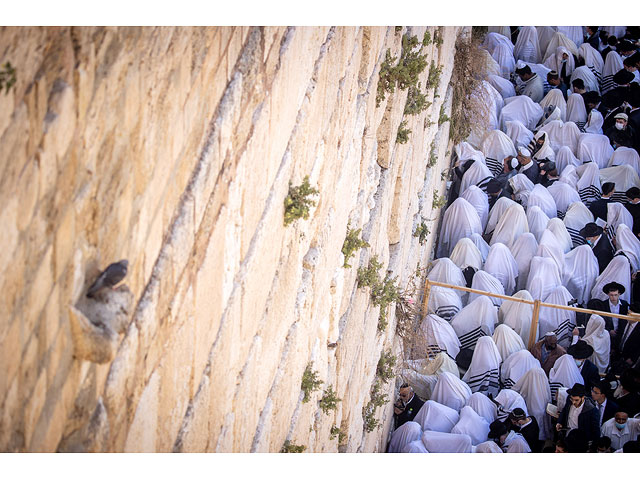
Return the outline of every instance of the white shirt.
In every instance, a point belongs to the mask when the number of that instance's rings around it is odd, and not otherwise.
[[[611,418],[604,423],[601,428],[601,436],[608,436],[611,440],[611,446],[613,450],[621,449],[626,442],[637,439],[637,438],[640,433],[640,419],[633,418],[629,418],[623,429],[619,430],[615,424],[615,418]]]
[[[568,416],[568,426],[570,430],[577,429],[578,427],[578,417],[584,406],[585,402],[584,399],[581,406],[576,408],[574,405],[571,405]]]
[[[532,159],[529,163],[521,167],[521,170],[520,168],[519,173],[521,173],[525,171],[533,166],[533,161]]]
[[[609,301],[609,309],[610,313],[614,313],[619,314],[620,308],[620,301],[615,305],[612,304],[610,300]],[[610,317],[613,323],[613,329],[617,331],[617,327],[618,325],[619,319],[614,317]]]

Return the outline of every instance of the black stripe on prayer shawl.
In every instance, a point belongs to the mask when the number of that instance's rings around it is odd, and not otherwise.
[[[459,340],[461,344],[461,349],[465,348],[469,348],[474,349],[478,339],[483,336],[486,336],[486,333],[483,331],[481,326],[459,337]]]
[[[512,387],[516,382],[509,378],[507,378],[503,383],[503,388],[507,389],[511,389]]]
[[[588,67],[597,79],[597,80],[600,86],[601,80],[601,75],[594,66],[588,66]]]
[[[562,383],[556,382],[551,382],[549,383],[552,397],[552,400],[557,400],[556,396],[559,388],[563,387]]]
[[[576,126],[579,128],[580,132],[585,133],[585,128],[586,122],[581,122],[575,121]]]
[[[608,225],[606,225],[604,229],[604,231],[606,234],[609,240],[612,244],[613,246],[614,242],[613,241],[615,236],[612,228]]]
[[[476,185],[477,186],[486,194],[487,192],[487,185],[489,181],[493,178],[495,178],[492,176],[488,176],[478,182]]]
[[[623,192],[619,192],[615,191],[611,196],[610,199],[614,202],[620,203],[624,205],[628,203],[628,200],[624,191]]]
[[[602,82],[601,95],[603,95],[614,88],[615,88],[616,83],[612,80],[614,75],[607,75],[602,78]]]
[[[560,342],[566,339],[572,340],[572,331],[576,325],[572,323],[570,319],[567,319],[562,322],[559,325],[554,331],[557,337],[557,341]]]
[[[503,166],[497,159],[489,158],[491,157],[486,157],[485,160],[486,160],[486,164],[491,173],[495,176],[499,175],[501,172],[502,174]]]
[[[491,387],[499,389],[498,374],[498,369],[492,369],[482,374],[476,375],[466,382],[469,386],[474,392],[480,392],[487,391]]]
[[[435,313],[442,318],[449,322],[450,322],[452,317],[456,315],[460,311],[459,307],[452,305],[445,305],[436,309]]]
[[[592,202],[600,198],[601,196],[601,192],[595,185],[591,185],[587,187],[578,191],[580,197],[583,203],[588,206]]]
[[[502,405],[498,405],[497,412],[497,419],[501,421],[505,420],[509,415],[511,412],[511,410],[508,410],[504,409]]]
[[[572,240],[573,246],[574,248],[578,246],[586,244],[586,239],[579,234],[579,230],[571,229],[573,228],[566,227],[567,230]]]
[[[562,220],[562,218],[563,220],[566,214],[566,211],[562,212],[562,211],[557,210],[557,217]]]

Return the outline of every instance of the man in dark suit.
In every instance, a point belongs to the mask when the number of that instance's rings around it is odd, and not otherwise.
[[[640,356],[640,329],[637,325],[638,321],[628,321],[626,326],[621,336],[619,345],[620,357],[628,366],[633,366]],[[640,302],[633,302],[629,309],[629,315],[640,315]]]
[[[399,399],[394,406],[394,411],[395,427],[396,429],[405,423],[413,420],[422,407],[424,403],[414,392],[411,386],[405,383],[399,388]]]
[[[601,198],[592,202],[588,207],[591,212],[594,216],[594,218],[600,218],[606,222],[607,220],[607,205],[613,201],[611,198],[615,190],[615,184],[612,182],[607,182],[602,184],[602,194]]]
[[[633,219],[633,225],[632,230],[634,235],[638,236],[640,232],[640,189],[637,187],[632,187],[624,193],[630,202],[624,205],[631,214]]]
[[[522,408],[517,407],[513,409],[509,416],[505,422],[508,430],[513,430],[522,435],[525,439],[533,452],[536,453],[541,451],[542,445],[539,439],[539,426],[535,416],[527,416]]]
[[[593,222],[589,222],[578,232],[585,238],[587,242],[592,248],[594,254],[598,261],[600,275],[614,256],[614,251],[612,246],[606,235],[603,235],[603,228]]]
[[[600,418],[600,426],[605,422],[611,418],[613,418],[619,407],[618,404],[611,399],[611,387],[608,381],[600,380],[597,384],[592,386],[591,391],[591,397],[595,405],[599,412]]]
[[[610,282],[603,287],[603,292],[609,296],[608,300],[602,301],[599,306],[602,311],[613,313],[617,313],[621,315],[628,315],[629,304],[624,300],[620,299],[620,295],[625,293],[625,287],[617,282]],[[603,316],[605,323],[605,328],[609,333],[611,337],[611,347],[612,351],[617,350],[621,334],[624,330],[627,322],[625,319],[620,319],[613,317],[607,317]]]
[[[579,340],[567,349],[567,353],[573,357],[584,380],[584,386],[587,392],[591,392],[591,388],[599,383],[600,379],[598,368],[588,359],[594,352],[594,348],[583,340]]]
[[[631,417],[640,412],[640,396],[638,392],[639,387],[636,378],[638,372],[631,368],[628,368],[620,374],[620,384],[615,394],[617,395],[616,400],[618,404],[618,411],[622,411],[627,413]]]
[[[575,429],[579,430],[582,435],[589,441],[594,440],[600,437],[599,416],[598,410],[595,406],[592,399],[586,396],[585,386],[576,382],[571,389],[567,390],[568,397],[565,405],[559,417],[556,426],[557,431],[565,430],[569,431]]]
[[[532,183],[536,184],[540,181],[538,164],[532,160],[530,151],[527,147],[521,146],[518,150],[517,158],[520,165],[517,169],[519,174],[520,173],[524,174]]]

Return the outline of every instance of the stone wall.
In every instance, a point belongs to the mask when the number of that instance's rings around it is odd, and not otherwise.
[[[393,308],[385,332],[377,333],[379,307],[372,306],[368,288],[356,288],[356,270],[376,254],[402,286],[418,263],[427,263],[434,238],[421,245],[412,234],[423,218],[434,232],[438,214],[432,207],[434,189],[443,192],[449,122],[438,123],[441,105],[450,108],[448,86],[459,27],[427,27],[432,36],[439,31],[443,43],[426,45],[427,60],[443,66],[440,83],[427,94],[433,105],[421,114],[405,117],[412,132],[406,145],[394,142],[408,93],[399,89],[376,107],[378,73],[387,49],[399,57],[403,33],[393,27],[23,28],[1,27],[0,62],[10,61],[16,67],[17,83],[8,95],[0,93],[0,215],[3,226],[0,236],[0,451],[278,452],[286,440],[316,452],[383,450],[392,414],[390,403],[375,412],[383,427],[367,434],[363,429],[363,414],[382,350],[397,347]],[[308,219],[283,226],[284,197],[307,176],[320,193]],[[101,269],[123,257],[130,261],[125,285],[94,305],[84,294]],[[324,414],[317,403],[323,391],[313,392],[310,402],[302,403],[301,378],[309,361],[326,387],[332,386],[340,399],[336,410]],[[359,250],[346,270],[341,250],[348,226],[359,228],[371,247]],[[346,435],[340,441],[329,436],[334,425]],[[422,40],[425,26],[409,30]],[[438,163],[427,168],[432,147]],[[429,67],[419,77],[425,86]],[[384,387],[393,395],[393,382]]]

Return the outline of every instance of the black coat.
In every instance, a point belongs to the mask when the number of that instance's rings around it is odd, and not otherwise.
[[[598,261],[599,269],[599,274],[601,274],[606,267],[614,256],[614,251],[612,245],[604,232],[593,249],[593,252],[596,257]]]
[[[610,399],[607,399],[607,401],[603,414],[602,418],[601,425],[608,420],[614,417],[615,415],[619,410],[619,405],[615,402]]]
[[[405,423],[414,419],[417,414],[424,404],[424,402],[418,398],[418,396],[414,394],[412,399],[405,407],[404,411],[398,415],[394,415],[396,422],[395,427],[396,429]]]
[[[520,165],[517,169],[519,174],[521,173],[531,180],[533,184],[538,184],[540,180],[539,168],[536,162],[532,160],[533,165],[527,169],[523,171],[523,166]]]
[[[631,214],[633,219],[633,225],[632,230],[636,238],[640,232],[640,203],[637,204],[627,203],[624,204],[627,209]]]
[[[628,311],[629,304],[625,300],[619,299],[620,306],[619,311],[619,315],[627,315]],[[625,319],[618,319],[618,327],[616,331],[619,335],[615,338],[620,338],[622,332],[623,332],[627,322]],[[609,331],[613,330],[613,321],[611,317],[607,317],[603,316],[605,323],[605,329]],[[610,312],[610,307],[608,299],[601,302],[599,306],[601,311]],[[613,347],[613,340],[612,345]]]
[[[621,347],[621,358],[624,360],[630,359],[632,364],[636,362],[640,355],[640,326],[637,325],[627,339],[623,345],[618,344],[619,350]],[[620,342],[624,334],[624,331],[620,336]]]
[[[633,148],[635,144],[636,140],[636,133],[634,129],[630,125],[626,125],[628,126],[622,130],[619,130],[614,126],[609,127],[604,133],[609,139],[612,146],[613,146],[615,142],[618,146],[623,146]]]
[[[618,404],[618,411],[623,411],[627,413],[631,417],[637,414],[640,410],[640,394],[633,392],[629,393],[616,399]]]
[[[608,213],[607,205],[613,202],[613,200],[604,198],[599,199],[594,201],[590,204],[588,208],[594,216],[596,218],[600,218],[606,222],[607,218],[607,211]]]
[[[594,440],[600,437],[599,413],[590,397],[585,397],[584,404],[582,411],[578,417],[578,430],[581,431],[588,441]],[[567,401],[559,417],[558,422],[564,427],[568,427],[568,419],[570,407],[572,406],[571,401],[567,397]]]
[[[539,426],[537,421],[534,416],[530,416],[532,421],[527,425],[516,430],[518,433],[522,434],[525,439],[533,452],[539,452],[541,449],[539,438]]]
[[[580,370],[580,372],[584,380],[584,384],[586,392],[590,394],[592,387],[597,385],[600,380],[599,371],[597,367],[590,360],[586,359]]]

